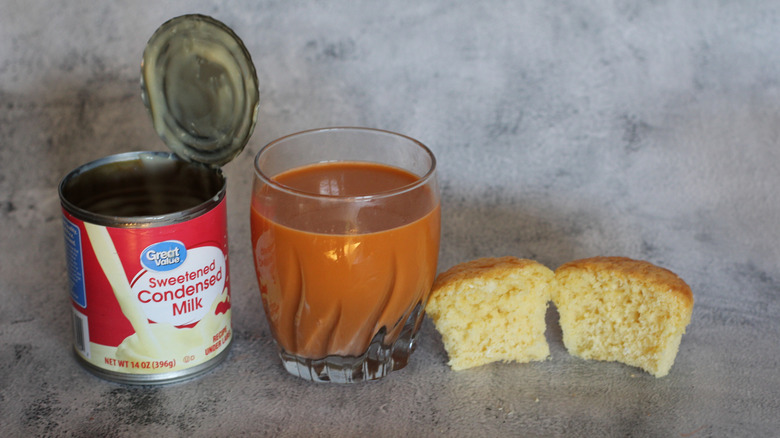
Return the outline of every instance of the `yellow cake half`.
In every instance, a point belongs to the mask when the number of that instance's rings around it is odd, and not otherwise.
[[[555,272],[555,285],[551,293],[553,301],[558,309],[564,344],[570,354],[583,358],[606,361],[616,361],[641,368],[658,378],[667,375],[675,360],[682,336],[691,319],[693,304],[693,296],[690,287],[681,279],[670,271],[647,262],[619,257],[595,257],[569,262],[559,267]]]
[[[497,361],[525,362],[543,360],[549,356],[549,349],[545,336],[545,316],[550,296],[550,285],[554,276],[553,271],[538,262],[514,257],[479,259],[457,265],[440,275],[436,281],[426,309],[442,339],[452,369],[461,370]]]

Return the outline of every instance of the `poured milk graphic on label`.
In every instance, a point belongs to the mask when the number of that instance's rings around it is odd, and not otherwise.
[[[225,286],[227,271],[225,258],[220,248],[209,246],[187,249],[183,243],[174,240],[158,242],[147,247],[140,255],[142,270],[137,273],[132,282],[128,282],[122,263],[107,228],[84,222],[87,234],[100,265],[112,288],[121,310],[136,332],[126,338],[115,350],[110,347],[100,348],[107,359],[115,359],[117,367],[139,373],[157,372],[187,368],[203,362],[226,344],[231,335],[230,328],[229,294]]]

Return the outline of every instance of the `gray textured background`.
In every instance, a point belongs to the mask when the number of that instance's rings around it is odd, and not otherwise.
[[[776,2],[704,1],[427,1],[350,2],[222,1],[47,2],[40,0],[1,0],[0,5],[0,351],[0,435],[7,436],[650,436],[673,437],[774,436],[779,426],[780,247],[780,5]],[[692,286],[696,300],[693,317],[670,376],[660,379],[621,364],[587,362],[567,356],[553,310],[549,314],[550,361],[521,365],[494,364],[458,373],[449,371],[440,338],[427,319],[410,366],[380,382],[348,386],[310,384],[288,376],[278,364],[253,277],[249,239],[248,208],[253,156],[265,142],[294,131],[332,125],[359,125],[399,131],[429,144],[439,159],[445,213],[440,269],[480,256],[513,255],[537,259],[553,268],[568,260],[595,255],[621,255],[648,260],[674,270]],[[230,25],[243,38],[257,65],[261,96],[259,124],[247,150],[227,166],[235,345],[226,363],[196,381],[161,387],[130,387],[103,381],[85,372],[72,358],[63,242],[56,185],[66,172],[90,160],[126,150],[162,149],[139,97],[139,63],[146,40],[166,19],[189,12],[210,14]]]

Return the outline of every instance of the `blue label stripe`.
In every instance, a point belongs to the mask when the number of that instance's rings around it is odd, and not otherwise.
[[[81,233],[79,228],[65,217],[63,217],[63,222],[65,246],[68,276],[70,284],[70,291],[72,299],[83,308],[87,307],[84,277],[84,271],[82,253]]]

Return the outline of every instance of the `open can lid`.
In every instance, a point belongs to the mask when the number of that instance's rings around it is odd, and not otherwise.
[[[142,99],[151,117],[156,131],[173,152],[185,159],[217,166],[225,165],[242,151],[253,131],[257,119],[259,96],[257,75],[251,57],[240,38],[226,25],[208,16],[192,14],[175,17],[161,25],[151,37],[144,51],[141,70]]]

